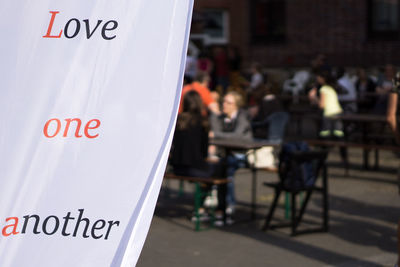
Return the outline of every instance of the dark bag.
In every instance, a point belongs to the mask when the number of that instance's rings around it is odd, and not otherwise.
[[[303,142],[290,142],[283,145],[280,155],[279,170],[279,174],[281,182],[285,188],[292,190],[297,190],[306,189],[313,186],[315,182],[316,178],[313,169],[313,163],[310,161],[301,161],[301,152],[306,152],[310,151],[307,143]],[[294,155],[297,154],[296,160],[294,160]]]

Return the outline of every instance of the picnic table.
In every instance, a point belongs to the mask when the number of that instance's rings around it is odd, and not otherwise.
[[[383,145],[376,142],[379,141],[383,141],[384,138],[394,139],[389,135],[384,135],[383,131],[387,122],[386,116],[382,115],[368,114],[342,114],[334,117],[340,119],[344,125],[346,130],[348,125],[353,123],[361,129],[361,144],[366,145]],[[369,152],[371,149],[375,149],[375,167],[378,168],[379,154],[379,149],[382,149],[382,147],[365,146],[363,155],[364,161],[364,168],[367,169],[369,168],[368,159]],[[348,141],[352,134],[351,132],[345,132],[345,141]],[[374,133],[369,126],[373,125],[373,124],[377,125],[378,131]]]
[[[209,143],[218,147],[225,150],[225,155],[227,155],[233,151],[240,151],[254,149],[254,157],[256,157],[255,150],[265,146],[275,146],[273,147],[279,146],[278,144],[269,142],[268,141],[254,140],[232,139],[210,139]],[[252,173],[252,191],[251,196],[252,194],[251,201],[251,218],[252,220],[256,219],[256,207],[257,185],[257,168],[253,165],[249,165]],[[275,168],[268,171],[276,172]],[[263,169],[267,171],[269,169]]]

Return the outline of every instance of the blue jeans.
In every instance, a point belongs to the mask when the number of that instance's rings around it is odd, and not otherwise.
[[[289,119],[289,116],[287,112],[275,112],[268,116],[267,121],[269,126],[268,129],[268,140],[272,142],[277,144],[281,143],[284,137],[287,123]]]
[[[237,154],[231,154],[227,156],[227,177],[229,181],[227,185],[226,202],[227,206],[234,206],[236,203],[235,195],[234,176],[235,173],[238,168],[247,166],[246,165],[247,159],[245,154],[235,153]]]

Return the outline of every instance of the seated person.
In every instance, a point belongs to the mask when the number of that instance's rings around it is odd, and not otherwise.
[[[265,139],[271,142],[280,143],[283,139],[285,132],[286,125],[290,116],[285,111],[281,102],[274,94],[272,94],[269,88],[266,95],[262,99],[259,104],[254,111],[252,120],[253,132],[254,137],[260,139]]]
[[[262,73],[261,72],[261,66],[257,63],[253,63],[250,70],[251,72],[251,77],[250,81],[246,83],[247,87],[246,92],[247,90],[248,96],[248,103],[251,105],[255,105],[265,92],[264,87],[264,78]]]
[[[343,67],[339,67],[337,70],[337,75],[338,79],[337,81],[337,85],[342,88],[342,93],[338,95],[339,101],[343,109],[344,113],[353,113],[357,112],[357,105],[356,101],[357,97],[356,89],[355,85],[349,75]]]
[[[261,66],[257,63],[253,63],[251,67],[251,79],[249,83],[248,84],[248,91],[251,92],[255,90],[262,85],[263,85],[264,81],[264,78],[261,72]]]
[[[252,140],[253,135],[252,134],[251,128],[247,112],[241,109],[240,109],[243,104],[242,96],[236,92],[230,92],[225,95],[223,102],[223,107],[222,114],[218,115],[215,114],[211,116],[211,125],[212,137],[215,138],[237,139],[244,140]]]
[[[200,95],[203,105],[204,103],[205,108],[203,112],[204,115],[207,111],[207,110],[213,113],[219,114],[220,113],[218,104],[215,100],[208,87],[209,86],[210,78],[207,74],[201,73],[196,76],[195,82],[185,85],[182,90],[181,102],[180,105],[179,112],[182,112],[183,107],[182,106],[182,102],[184,97],[187,92],[191,91],[195,91]]]
[[[375,83],[367,74],[365,69],[361,68],[357,70],[357,74],[358,78],[356,85],[357,97],[360,102],[358,104],[358,108],[359,112],[364,113],[368,112],[373,109],[374,105],[375,105],[375,101],[374,97],[368,97],[368,94],[375,93],[376,84]]]
[[[388,101],[391,90],[392,92],[393,86],[392,81],[395,75],[396,70],[394,66],[389,64],[385,66],[384,75],[379,78],[377,83],[376,92],[378,95],[373,112],[375,114],[382,115],[386,114],[386,113],[388,106]]]
[[[202,112],[203,108],[201,97],[196,91],[193,90],[186,93],[183,100],[182,111],[178,116],[176,127],[170,155],[170,162],[173,168],[173,172],[177,175],[196,177],[202,177],[207,178],[215,176],[222,176],[221,166],[218,162],[210,163],[207,162],[208,137],[209,126],[207,117],[203,116]],[[222,205],[225,203],[219,201]],[[204,210],[199,212],[204,212]]]
[[[214,138],[222,138],[238,140],[252,140],[252,132],[250,123],[246,112],[240,109],[243,102],[241,95],[235,92],[228,92],[223,99],[223,113],[219,115],[211,115],[211,131],[210,136]],[[235,205],[234,182],[234,173],[240,166],[246,162],[246,157],[244,153],[233,153],[229,155],[226,155],[227,159],[227,177],[231,181],[227,186],[227,192],[226,201],[227,207],[226,211],[227,215],[227,224],[231,221],[230,215],[232,215]]]

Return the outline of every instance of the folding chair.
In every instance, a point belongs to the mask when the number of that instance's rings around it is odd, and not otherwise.
[[[291,157],[284,171],[280,165],[279,172],[280,181],[277,183],[264,183],[264,185],[275,189],[275,194],[274,199],[266,218],[265,223],[262,229],[264,231],[271,229],[283,227],[291,227],[291,235],[294,236],[299,234],[317,232],[324,232],[328,231],[328,196],[327,173],[327,168],[325,163],[327,156],[327,151],[308,151],[304,152],[294,152]],[[322,226],[318,228],[299,231],[297,228],[301,221],[310,198],[314,191],[320,192],[322,195]],[[288,168],[294,168],[291,170],[298,170],[299,166],[307,162],[311,162],[313,167],[313,173],[316,182],[309,186],[300,186],[294,187],[285,182],[291,177],[287,177],[288,172]],[[291,196],[291,221],[288,223],[284,223],[271,225],[271,221],[279,199],[280,195],[282,191],[289,193]],[[305,192],[306,196],[300,208],[299,213],[296,209],[296,197],[300,192]],[[323,178],[319,187],[317,184],[319,177]]]

